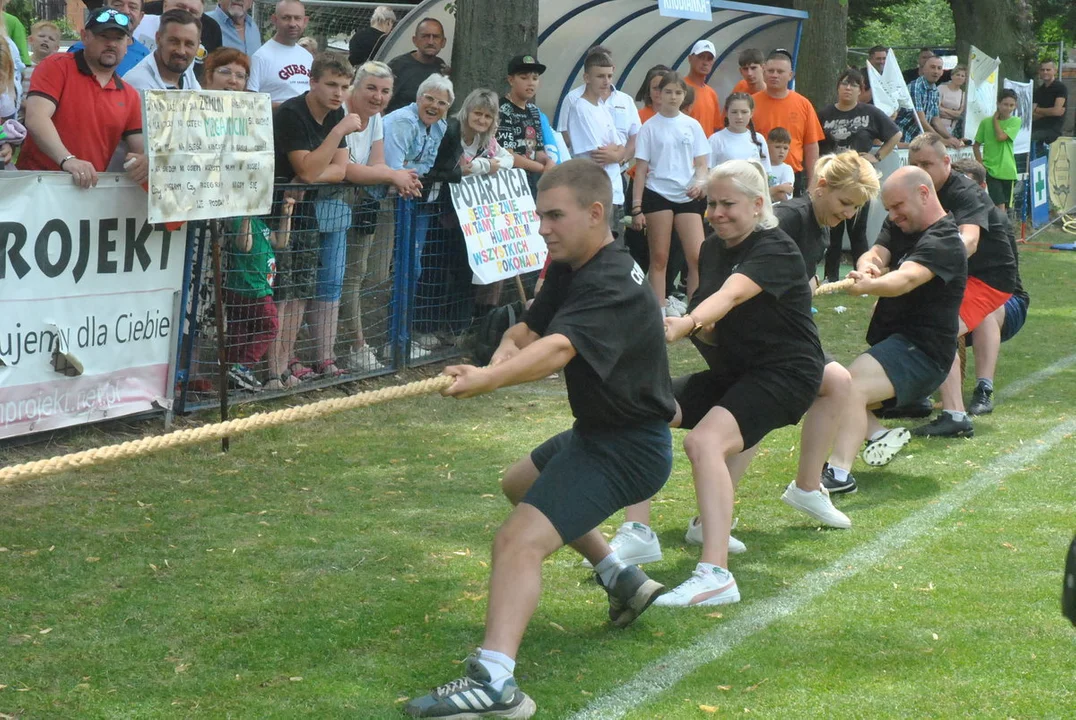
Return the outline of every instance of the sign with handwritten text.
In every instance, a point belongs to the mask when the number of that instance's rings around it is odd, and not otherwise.
[[[545,242],[538,232],[539,221],[525,171],[517,168],[486,175],[473,175],[464,177],[461,183],[450,183],[452,201],[466,242],[469,264],[475,275],[477,284],[490,284],[500,280],[539,270],[543,267],[547,254]]]
[[[210,91],[146,90],[143,102],[149,164],[149,222],[156,223],[268,214],[271,205],[274,171],[274,152],[271,104],[268,95],[257,93]]]

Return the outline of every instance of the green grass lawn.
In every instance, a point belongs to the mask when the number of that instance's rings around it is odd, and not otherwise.
[[[501,470],[571,422],[562,382],[549,380],[466,402],[429,396],[235,438],[226,456],[216,443],[0,488],[0,718],[400,718],[403,700],[460,675],[460,660],[481,641],[492,535],[509,510],[497,487]],[[1076,522],[1076,466],[1069,437],[935,521],[921,536],[876,557],[845,578],[630,710],[629,718],[700,718],[735,715],[769,718],[985,717],[1068,718],[1076,717],[1076,633],[1059,614],[1061,565]],[[739,537],[750,549],[731,561],[744,598],[741,604],[695,611],[654,608],[623,632],[606,626],[605,597],[568,550],[547,560],[543,599],[524,641],[516,675],[545,718],[571,717],[674,652],[783,602],[844,557],[884,540],[890,531],[1074,416],[1076,364],[1008,396],[1004,387],[1076,352],[1076,254],[1048,253],[1037,247],[1022,252],[1023,279],[1032,296],[1031,317],[1021,334],[1004,346],[996,385],[1002,397],[994,414],[977,420],[974,440],[915,441],[890,467],[855,468],[861,492],[836,501],[855,523],[851,531],[824,531],[778,500],[795,469],[799,430],[787,428],[769,435],[738,493]],[[646,568],[655,578],[674,585],[688,576],[699,555],[682,538],[695,507],[688,463],[678,449],[672,478],[656,503],[654,520],[666,559]],[[827,349],[847,361],[861,350],[871,303],[859,297],[819,297],[817,318]],[[685,343],[672,350],[673,374],[701,366],[694,352]],[[98,429],[67,438],[72,447],[106,441]],[[9,454],[6,463],[55,452],[41,447]]]

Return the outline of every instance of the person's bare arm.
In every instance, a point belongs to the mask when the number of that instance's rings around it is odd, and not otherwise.
[[[27,98],[24,103],[25,113],[25,126],[40,150],[51,159],[58,164],[67,156],[72,155],[64,144],[52,119],[58,106],[52,99],[39,95],[34,95]],[[61,170],[72,175],[74,183],[83,188],[96,186],[98,179],[97,172],[91,162],[74,157],[63,163]]]
[[[868,274],[853,270],[848,276],[857,282],[848,290],[848,294],[857,295],[867,294],[879,297],[895,297],[903,295],[928,282],[934,277],[934,273],[924,266],[912,261],[906,261],[899,268],[880,277],[872,277]]]
[[[461,398],[471,397],[501,388],[542,379],[564,368],[577,354],[569,339],[561,334],[553,334],[533,341],[517,353],[501,362],[482,368],[467,365],[451,366],[444,369],[443,373],[456,379],[453,384],[441,394]]]
[[[296,178],[303,183],[343,182],[347,160],[347,149],[340,147],[341,140],[348,134],[362,129],[364,123],[356,113],[347,115],[331,129],[323,142],[314,150],[293,150],[288,153],[288,159],[296,173]]]

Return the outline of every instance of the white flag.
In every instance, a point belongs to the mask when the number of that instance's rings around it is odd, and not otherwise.
[[[964,134],[964,138],[973,140],[980,124],[984,119],[988,119],[995,113],[997,103],[999,58],[991,58],[973,45],[970,48],[967,96],[967,107]]]
[[[1014,115],[1021,118],[1021,126],[1018,134],[1014,142],[1014,154],[1022,154],[1030,152],[1031,142],[1033,94],[1033,82],[1023,83],[1005,79],[1003,83],[1005,88],[1013,90],[1017,96],[1017,107]]]
[[[867,69],[872,92],[873,104],[890,116],[899,109],[915,110],[910,93],[904,79],[894,52],[890,49],[881,75],[868,63]],[[918,115],[915,120],[922,130]]]

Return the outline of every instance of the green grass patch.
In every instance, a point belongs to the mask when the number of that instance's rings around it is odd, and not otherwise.
[[[492,535],[509,510],[497,487],[502,469],[572,422],[561,382],[549,380],[466,402],[426,396],[235,438],[226,456],[214,443],[0,488],[0,713],[20,718],[392,718],[401,716],[401,700],[460,675],[459,661],[481,640]],[[689,718],[744,714],[760,717],[1071,717],[1076,700],[1075,635],[1059,614],[1061,565],[1073,528],[1076,464],[1068,441],[984,492],[922,537],[755,636],[630,714],[629,718]],[[855,523],[852,531],[822,531],[777,499],[796,469],[798,429],[773,432],[740,487],[737,535],[750,550],[731,561],[745,601],[700,612],[655,608],[624,632],[605,625],[605,597],[568,550],[547,560],[542,601],[524,641],[516,676],[547,718],[568,716],[673,650],[797,586],[804,577],[870,541],[978,471],[1070,417],[1076,390],[1073,367],[1002,401],[993,415],[977,420],[974,440],[916,442],[886,469],[855,468],[861,492],[837,501]],[[1027,326],[1002,349],[997,390],[1072,353],[1076,254],[1024,252],[1021,269],[1033,300]],[[683,581],[697,561],[697,549],[683,545],[683,534],[695,508],[688,463],[678,450],[673,476],[654,506],[654,520],[666,557],[647,571],[667,584]],[[826,348],[844,361],[860,353],[871,303],[862,297],[819,297],[817,318]],[[700,367],[698,356],[684,343],[671,352],[674,374]],[[72,446],[106,442],[100,429],[69,437]]]

